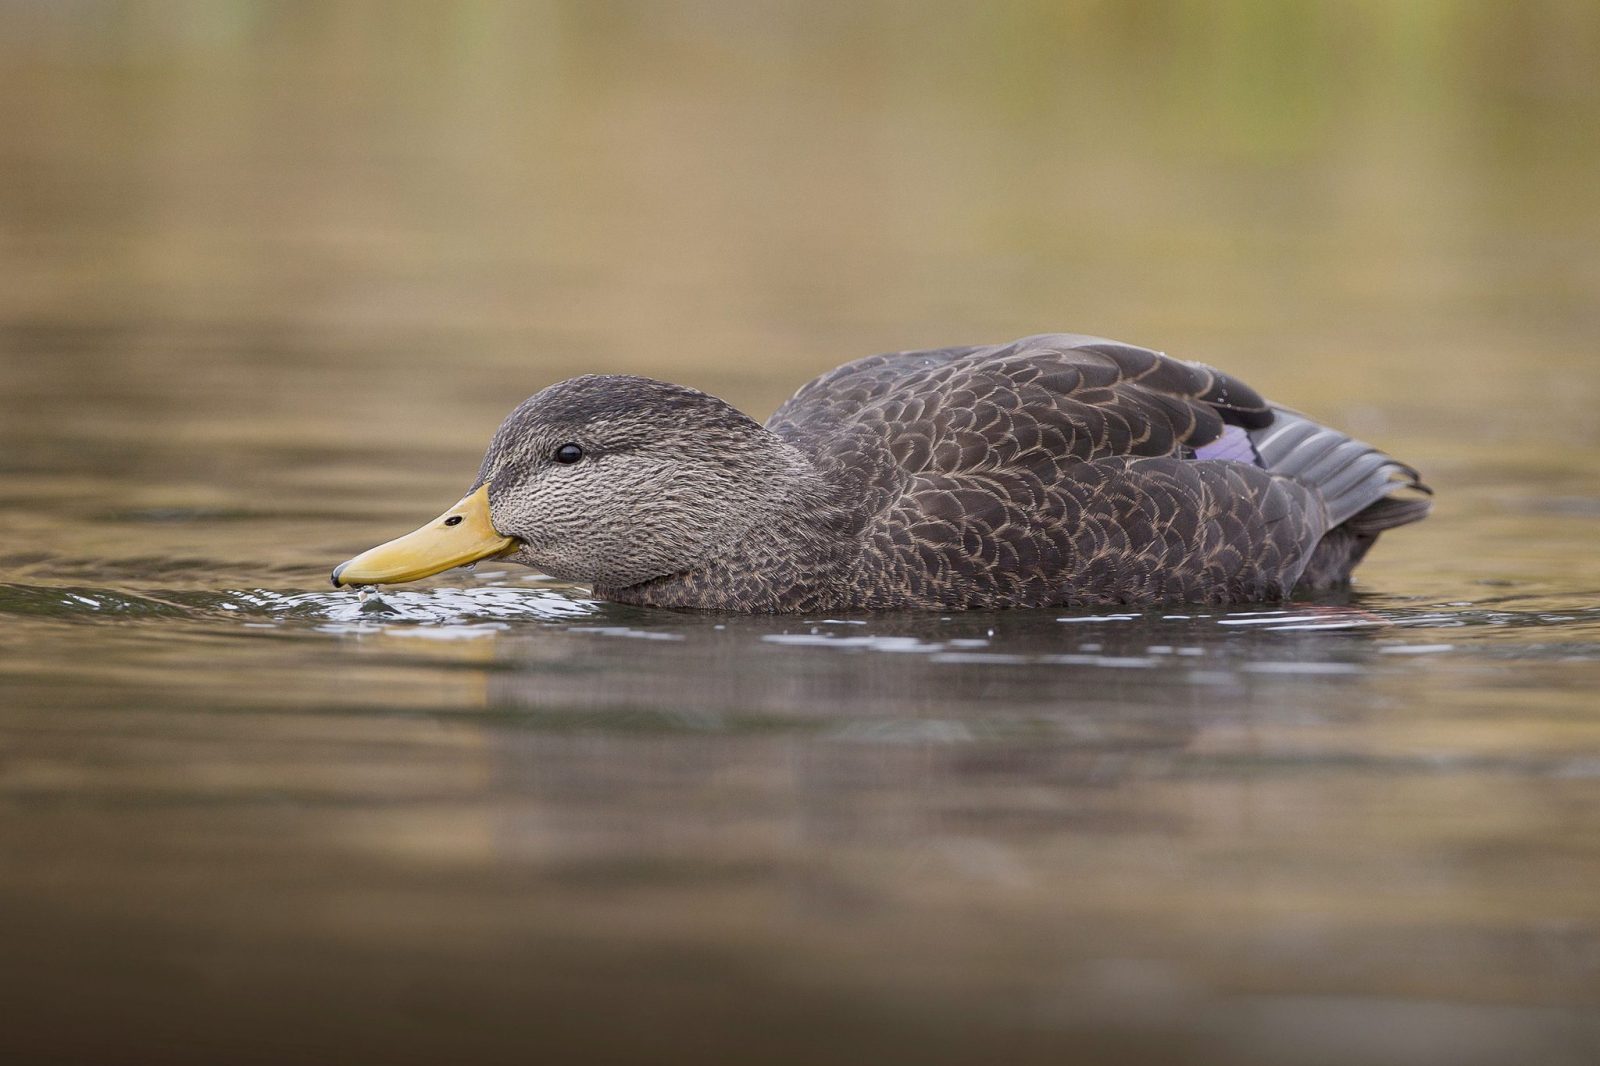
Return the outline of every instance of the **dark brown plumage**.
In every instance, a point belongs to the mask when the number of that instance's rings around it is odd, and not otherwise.
[[[1055,333],[1003,345],[878,355],[845,365],[804,386],[761,427],[718,399],[690,389],[635,377],[585,377],[554,385],[519,407],[496,434],[476,484],[488,483],[494,530],[518,541],[509,558],[594,587],[600,596],[627,603],[759,612],[1241,602],[1282,599],[1299,584],[1321,587],[1343,583],[1380,531],[1423,518],[1429,506],[1416,472],[1365,445],[1265,401],[1248,386],[1216,370],[1103,339]],[[567,466],[550,458],[564,442],[581,445],[585,459]]]

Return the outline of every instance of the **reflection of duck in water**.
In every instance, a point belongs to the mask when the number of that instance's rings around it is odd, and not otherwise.
[[[632,376],[584,376],[552,385],[520,405],[498,429],[468,496],[427,526],[345,562],[333,572],[335,586],[409,581],[487,557],[503,557],[594,588],[604,598],[635,604],[764,612],[1256,601],[1285,598],[1296,585],[1319,588],[1343,583],[1381,531],[1424,518],[1429,505],[1416,471],[1359,442],[1273,404],[1228,375],[1140,348],[1085,336],[1052,334],[1002,345],[879,355],[845,365],[805,385],[762,426],[722,401],[693,389]]]

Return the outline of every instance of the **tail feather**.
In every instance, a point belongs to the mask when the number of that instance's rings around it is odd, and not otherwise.
[[[1428,514],[1431,508],[1431,500],[1425,496],[1408,498],[1390,496],[1379,500],[1356,514],[1344,524],[1355,533],[1374,536],[1380,532],[1420,520]],[[1425,487],[1418,485],[1424,491]]]
[[[1325,505],[1330,529],[1348,523],[1352,531],[1366,536],[1423,518],[1429,511],[1431,490],[1421,482],[1417,471],[1365,443],[1317,423],[1289,409],[1274,406],[1274,424],[1249,434],[1263,467],[1276,474],[1293,478],[1317,490]]]

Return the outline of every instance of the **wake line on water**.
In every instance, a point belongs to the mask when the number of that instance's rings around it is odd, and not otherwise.
[[[68,621],[140,617],[202,620],[228,617],[248,626],[278,626],[295,622],[325,623],[321,628],[337,631],[371,629],[394,625],[442,627],[489,623],[577,621],[598,611],[599,603],[554,590],[498,587],[445,588],[415,591],[388,591],[361,596],[348,592],[286,592],[264,589],[226,590],[211,592],[154,590],[137,592],[86,586],[46,586],[0,583],[0,613]]]
[[[610,624],[611,608],[572,589],[493,585],[371,592],[331,591],[117,589],[83,585],[35,585],[0,582],[0,616],[70,623],[134,622],[224,624],[224,629],[307,630],[338,635],[395,632],[436,639],[484,637],[530,623],[558,626],[563,632],[678,641],[716,621],[715,630],[746,629],[763,644],[851,652],[922,654],[951,665],[1048,663],[1142,666],[1220,651],[1247,635],[1339,638],[1364,633],[1374,638],[1372,649],[1385,655],[1425,657],[1462,652],[1498,659],[1600,659],[1600,607],[1593,600],[1528,602],[1525,610],[1506,610],[1505,597],[1485,605],[1466,602],[1338,606],[1298,603],[1234,610],[1206,608],[1183,612],[1085,612],[1048,615],[1036,611],[920,618],[917,637],[905,634],[905,617],[873,616],[846,618],[699,616],[627,609]],[[970,639],[962,624],[998,625],[1006,617],[1036,626],[1044,615],[1061,628],[1063,646],[1023,655],[1005,638]],[[1107,653],[1099,641],[1116,632],[1118,654]],[[1344,645],[1318,643],[1317,647],[1334,654]],[[1505,638],[1519,630],[1527,636],[1509,645]],[[1150,643],[1127,639],[1134,632],[1145,633]]]

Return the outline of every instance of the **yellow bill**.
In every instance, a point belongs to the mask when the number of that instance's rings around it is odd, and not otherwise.
[[[489,484],[485,483],[437,518],[413,532],[375,547],[339,565],[332,573],[333,587],[396,583],[416,580],[505,552],[513,546],[515,539],[499,534],[492,525],[489,504]]]

